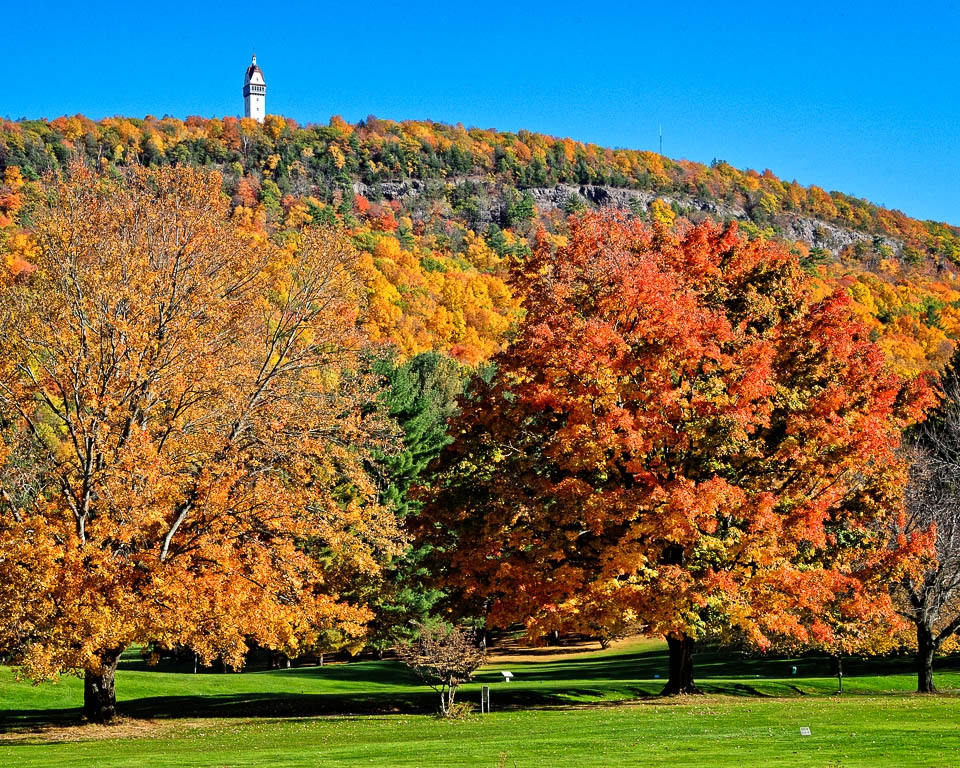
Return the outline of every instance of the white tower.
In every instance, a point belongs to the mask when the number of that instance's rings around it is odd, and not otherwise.
[[[244,116],[255,119],[258,123],[263,123],[265,115],[265,100],[266,86],[263,74],[256,62],[255,53],[252,57],[252,62],[246,71],[243,88],[244,106]]]

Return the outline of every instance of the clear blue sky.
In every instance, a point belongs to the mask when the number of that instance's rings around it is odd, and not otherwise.
[[[410,1],[235,3],[135,3],[106,0],[91,4],[50,0],[38,6],[11,2],[4,12],[3,75],[0,114],[15,119],[82,113],[88,116],[236,115],[242,111],[241,80],[254,48],[267,82],[267,111],[308,123],[324,123],[335,113],[354,123],[370,114],[389,119],[426,119],[508,131],[526,129],[616,147],[656,150],[662,124],[664,155],[708,163],[716,157],[741,168],[770,169],[780,177],[847,193],[920,217],[960,224],[960,3],[939,0],[913,5],[889,2],[698,2],[491,0],[485,3]]]

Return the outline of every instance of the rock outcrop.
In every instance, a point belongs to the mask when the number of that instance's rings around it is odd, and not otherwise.
[[[660,195],[650,191],[593,185],[561,185],[521,188],[521,192],[529,193],[540,211],[564,209],[581,204],[598,208],[611,207],[636,212],[646,212],[653,201],[659,199],[675,208],[679,213],[698,220],[706,216],[723,221],[746,221],[750,219],[748,211],[741,207],[693,196]],[[813,218],[786,213],[776,217],[773,223],[775,231],[786,239],[805,242],[812,247],[824,249],[836,256],[845,248],[860,242],[874,243],[874,237],[865,233]],[[399,200],[423,194],[428,184],[418,178],[397,181],[381,182],[373,186],[358,182],[353,184],[354,193],[373,199]],[[430,182],[431,185],[456,186],[466,183],[483,184],[480,178],[461,178],[453,180]],[[903,242],[889,238],[882,238],[882,242],[897,257],[903,256]],[[490,220],[490,212],[484,211],[483,221]]]

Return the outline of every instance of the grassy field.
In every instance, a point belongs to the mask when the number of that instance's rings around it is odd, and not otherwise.
[[[9,766],[411,766],[619,766],[704,765],[711,766],[960,766],[960,695],[917,696],[909,659],[845,663],[844,694],[839,695],[825,658],[753,659],[734,654],[704,653],[698,657],[698,679],[705,696],[662,699],[656,696],[667,663],[664,647],[657,643],[634,643],[604,652],[551,651],[545,659],[531,653],[502,659],[480,671],[475,682],[461,689],[460,700],[478,702],[480,685],[491,685],[494,713],[445,722],[432,716],[435,695],[396,663],[370,661],[286,670],[219,674],[146,667],[133,656],[125,660],[116,680],[123,722],[109,727],[75,725],[82,691],[79,679],[37,687],[15,682],[9,670],[0,671],[0,765]],[[942,689],[960,690],[960,667],[946,663],[936,671]],[[504,684],[500,669],[513,671],[514,681]]]

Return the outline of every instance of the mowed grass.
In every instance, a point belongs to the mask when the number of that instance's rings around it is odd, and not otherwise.
[[[751,658],[729,653],[700,653],[697,678],[706,696],[658,698],[666,668],[666,651],[660,643],[640,642],[603,652],[573,653],[561,648],[546,660],[496,662],[480,671],[475,682],[461,688],[459,700],[479,702],[480,685],[491,686],[494,712],[449,722],[434,718],[435,695],[397,663],[369,661],[285,670],[219,674],[146,667],[130,655],[116,676],[123,721],[117,726],[76,726],[82,686],[76,678],[38,687],[15,682],[9,670],[0,671],[0,765],[7,766],[472,766],[743,766],[960,766],[960,690],[960,666],[948,660],[939,666],[936,677],[942,696],[917,696],[910,659],[845,661],[844,694],[839,695],[826,658]],[[502,669],[514,672],[513,682],[503,683]]]

